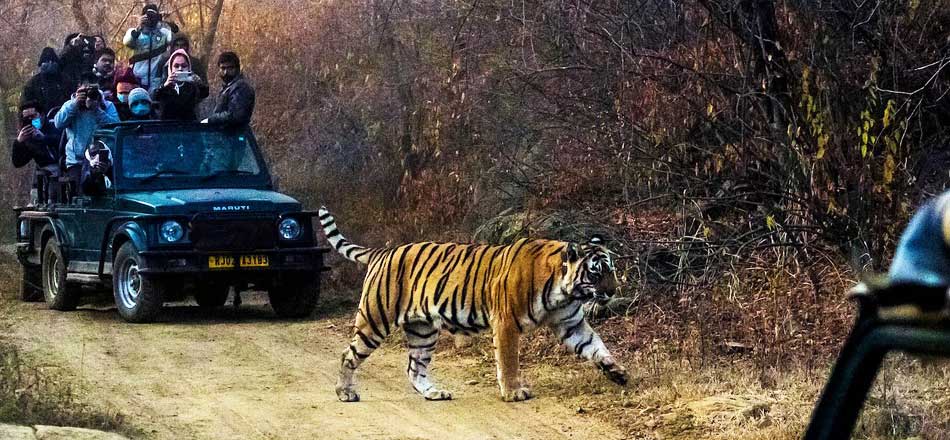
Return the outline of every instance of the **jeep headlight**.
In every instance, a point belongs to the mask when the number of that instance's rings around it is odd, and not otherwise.
[[[173,243],[179,241],[184,235],[184,230],[182,226],[179,222],[172,220],[162,223],[160,230],[160,236],[164,242]]]
[[[279,234],[282,239],[287,240],[294,240],[300,237],[302,230],[300,223],[296,220],[292,218],[287,218],[282,220],[279,224]]]

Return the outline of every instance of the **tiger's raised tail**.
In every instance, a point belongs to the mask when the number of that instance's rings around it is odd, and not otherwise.
[[[327,239],[332,247],[349,260],[368,265],[371,249],[366,248],[352,243],[345,238],[339,231],[335,223],[335,219],[325,207],[322,206],[318,211],[320,222]]]

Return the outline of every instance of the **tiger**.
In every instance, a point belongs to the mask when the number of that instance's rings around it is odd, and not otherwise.
[[[492,331],[497,380],[502,400],[508,402],[529,400],[534,395],[519,373],[519,336],[544,326],[551,328],[566,348],[581,358],[592,362],[612,381],[622,386],[627,384],[628,372],[615,359],[585,318],[582,305],[590,301],[607,302],[618,286],[614,263],[602,237],[593,236],[584,244],[560,241],[522,238],[509,245],[493,245],[421,242],[386,248],[369,248],[350,243],[340,232],[333,217],[325,207],[318,209],[318,217],[329,244],[346,259],[367,266],[351,341],[342,354],[336,392],[339,401],[356,402],[360,400],[354,375],[360,366],[395,329],[401,328],[405,333],[408,350],[406,373],[413,388],[427,400],[452,400],[453,393],[437,385],[428,370],[441,329],[453,334],[470,336],[487,331]]]

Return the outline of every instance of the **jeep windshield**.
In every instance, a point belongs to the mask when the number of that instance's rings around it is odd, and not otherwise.
[[[271,183],[252,136],[246,131],[228,131],[220,127],[194,124],[141,126],[126,132],[118,139],[116,171],[120,187],[137,189],[202,188],[209,187],[258,187]]]

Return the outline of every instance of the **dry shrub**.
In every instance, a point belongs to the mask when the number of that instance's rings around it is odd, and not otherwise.
[[[137,431],[126,423],[124,415],[115,410],[105,410],[89,404],[79,397],[67,377],[58,368],[49,366],[40,367],[32,360],[25,359],[16,347],[0,340],[0,422],[28,425],[42,424],[46,425],[78,427],[123,432],[129,435],[141,435]]]

